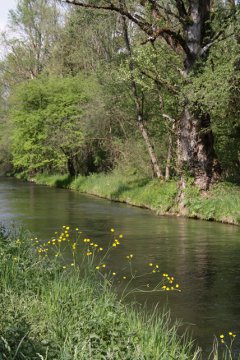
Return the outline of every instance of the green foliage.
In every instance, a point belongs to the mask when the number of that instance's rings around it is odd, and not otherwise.
[[[62,170],[66,170],[66,163],[69,158],[74,158],[80,150],[84,136],[84,118],[86,114],[85,110],[92,97],[94,97],[94,90],[96,87],[96,83],[92,77],[87,79],[83,76],[72,78],[49,78],[43,77],[23,84],[16,88],[12,97],[12,109],[11,114],[13,134],[12,139],[12,145],[13,163],[16,169],[32,172],[43,169]]]
[[[84,268],[78,267],[65,270],[53,259],[39,256],[29,238],[29,234],[23,233],[13,235],[1,229],[0,238],[1,263],[0,272],[0,303],[1,307],[0,320],[0,353],[1,359],[15,360],[34,359],[58,360],[119,359],[133,360],[156,359],[168,360],[173,357],[181,360],[192,359],[198,359],[198,351],[194,352],[192,342],[177,335],[177,325],[170,325],[169,316],[163,314],[154,320],[145,314],[141,314],[132,307],[124,305],[118,301],[117,297],[106,281],[98,278],[91,265],[85,264]]]
[[[179,196],[178,182],[174,180],[167,182],[152,180],[130,171],[126,172],[116,170],[110,174],[94,174],[88,177],[78,176],[70,182],[67,181],[68,177],[64,176],[40,174],[34,179],[37,183],[52,186],[63,186],[78,191],[95,195],[109,199],[128,203],[134,205],[151,209],[160,214],[178,214],[206,220],[212,220],[234,224],[240,224],[240,219],[239,215],[240,211],[240,194],[239,187],[230,183],[220,183],[216,185],[208,192],[202,194],[197,187],[193,186],[193,180],[189,179],[187,186],[184,192],[184,201],[183,203],[184,209],[179,209]]]
[[[210,41],[211,45],[204,55],[200,56],[187,76],[183,76],[184,57],[180,44],[176,51],[160,36],[153,42],[147,41],[144,33],[127,21],[128,34],[130,40],[131,58],[125,42],[121,16],[111,11],[94,11],[78,7],[70,7],[61,11],[55,0],[19,0],[15,11],[11,12],[9,25],[14,32],[2,38],[9,51],[0,65],[0,73],[5,101],[0,110],[10,108],[9,114],[2,119],[4,133],[0,142],[3,169],[11,169],[11,160],[15,171],[35,174],[42,171],[63,173],[67,170],[73,176],[77,174],[87,175],[110,171],[117,167],[124,171],[132,170],[143,177],[152,177],[153,169],[146,141],[137,125],[136,99],[132,86],[134,81],[147,134],[163,174],[170,159],[170,176],[175,176],[180,162],[175,160],[179,155],[177,151],[178,125],[183,107],[190,103],[193,110],[209,112],[215,137],[215,146],[223,168],[225,179],[239,182],[240,151],[239,146],[240,129],[238,104],[239,100],[239,6],[231,7],[228,2],[218,1],[211,7],[211,15],[205,26],[205,37],[202,46]],[[126,2],[129,10],[145,18],[155,28],[171,29],[185,38],[184,27],[176,16],[178,8],[170,1],[160,1],[160,17],[153,13],[151,7],[145,1],[136,9],[136,2],[130,0]],[[211,44],[214,35],[220,34]],[[167,16],[163,9],[169,7]],[[172,141],[171,155],[168,149]],[[9,138],[13,139],[9,149]]]
[[[9,12],[9,31],[4,36],[5,45],[7,46],[8,50],[5,65],[5,80],[10,86],[24,80],[36,78],[43,71],[46,66],[50,56],[51,50],[59,36],[60,24],[60,14],[55,0],[41,0],[37,1],[33,0],[19,0],[16,5],[16,9]]]
[[[220,183],[216,185],[206,194],[201,195],[197,188],[189,184],[186,190],[185,195],[185,205],[187,210],[188,216],[202,219],[211,220],[236,224],[240,224],[240,219],[239,215],[240,211],[239,204],[240,194],[239,187],[230,183]]]
[[[238,105],[240,98],[239,86],[240,82],[240,69],[239,44],[236,40],[236,38],[231,38],[219,44],[212,48],[207,60],[200,68],[192,74],[191,81],[184,88],[185,95],[191,100],[193,109],[196,110],[206,111],[210,113],[212,120],[212,127],[215,135],[216,143],[216,149],[219,156],[224,171],[225,177],[232,180],[239,181],[240,151],[240,123],[239,118],[240,114]]]

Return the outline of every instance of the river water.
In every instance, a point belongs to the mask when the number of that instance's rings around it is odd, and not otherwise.
[[[155,216],[151,211],[109,201],[67,190],[51,188],[6,178],[0,178],[0,223],[10,224],[15,223],[23,225],[41,239],[50,239],[55,231],[66,225],[77,227],[83,231],[83,236],[89,237],[103,246],[109,242],[110,229],[115,228],[117,232],[125,235],[119,247],[112,255],[109,265],[118,275],[126,262],[126,255],[134,254],[133,267],[139,274],[149,269],[149,263],[159,264],[160,271],[175,276],[181,288],[181,292],[150,293],[137,295],[137,300],[141,303],[147,302],[149,309],[159,302],[159,309],[166,303],[171,310],[172,318],[182,319],[184,324],[189,328],[197,342],[206,352],[210,352],[214,336],[231,331],[236,332],[240,339],[240,227],[204,221],[191,220],[183,218]],[[159,274],[152,274],[138,281],[139,286],[143,281],[151,287]],[[237,337],[236,344],[240,341]]]

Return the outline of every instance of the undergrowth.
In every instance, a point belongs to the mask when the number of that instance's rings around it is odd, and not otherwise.
[[[30,238],[30,234],[25,231],[15,232],[0,228],[0,253],[1,257],[0,278],[0,360],[6,360],[106,360],[111,359],[118,360],[206,360],[201,357],[201,352],[187,336],[178,334],[179,323],[172,324],[168,313],[164,312],[158,315],[140,311],[133,305],[127,305],[122,300],[125,296],[119,297],[115,290],[116,283],[114,277],[115,273],[108,272],[105,265],[106,257],[112,248],[120,246],[120,242],[116,237],[115,230],[111,229],[113,241],[104,253],[99,245],[82,236],[78,228],[73,231],[64,225],[62,230],[54,237],[44,243],[35,238]],[[232,342],[226,341],[225,353],[219,353],[219,342],[225,343],[225,336],[221,335],[209,357],[212,360],[230,360],[237,359],[232,353],[232,345],[235,339],[235,334],[229,333]],[[163,280],[152,291],[179,291],[179,285],[174,283],[174,279],[167,274],[163,274]],[[66,246],[70,247],[73,257],[66,262],[64,258],[64,250]],[[150,272],[157,276],[159,271],[158,265],[149,263]],[[127,257],[131,268],[131,261],[134,256],[131,254]],[[71,238],[75,233],[75,243]],[[117,238],[122,239],[121,233]],[[134,280],[134,274],[130,280]]]
[[[98,275],[92,261],[87,256],[80,266],[63,265],[62,260],[59,256],[47,256],[44,246],[32,242],[29,235],[25,231],[15,235],[1,231],[0,238],[1,259],[0,274],[0,359],[17,360],[33,360],[37,359],[52,360],[127,359],[132,360],[137,359],[162,360],[177,359],[181,360],[198,358],[198,351],[194,352],[192,342],[177,334],[177,325],[170,325],[169,315],[165,313],[161,317],[151,318],[138,312],[131,305],[127,306],[118,300],[109,277],[102,277]]]

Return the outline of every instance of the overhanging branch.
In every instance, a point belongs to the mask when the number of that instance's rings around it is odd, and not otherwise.
[[[147,34],[154,41],[159,37],[163,38],[167,43],[169,45],[176,51],[178,50],[179,46],[181,47],[187,56],[190,56],[190,51],[188,47],[186,42],[180,34],[168,28],[158,28],[154,29],[152,25],[146,21],[137,17],[129,12],[125,5],[120,7],[114,5],[110,0],[108,5],[97,5],[91,4],[78,0],[62,0],[63,2],[86,8],[110,11],[116,12],[122,15],[127,18],[134,23],[139,26],[139,28]]]

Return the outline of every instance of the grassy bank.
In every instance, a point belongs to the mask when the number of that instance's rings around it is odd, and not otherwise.
[[[223,182],[216,185],[207,193],[201,194],[197,188],[192,185],[190,181],[185,191],[185,195],[184,206],[178,207],[178,185],[176,181],[160,182],[158,180],[144,179],[133,175],[127,176],[116,172],[111,174],[95,174],[87,177],[79,176],[72,180],[68,176],[60,175],[51,175],[43,174],[36,176],[33,180],[39,184],[68,188],[81,192],[91,194],[112,200],[124,202],[134,205],[148,208],[159,214],[173,214],[208,220],[212,220],[234,224],[240,224],[240,187],[229,183]]]
[[[164,315],[158,318],[150,318],[136,311],[131,306],[127,306],[118,300],[113,290],[113,282],[110,275],[101,276],[94,263],[93,256],[86,256],[81,258],[80,265],[64,263],[59,250],[60,246],[57,239],[53,239],[45,244],[39,244],[37,239],[31,239],[27,232],[15,233],[8,233],[2,228],[0,232],[0,251],[1,255],[0,278],[0,359],[17,360],[82,360],[118,359],[127,360],[167,360],[174,359],[183,360],[200,358],[198,353],[194,350],[191,342],[177,335],[177,326],[170,324],[168,315]],[[66,240],[69,233],[67,229],[63,238],[76,253],[80,251],[78,238],[76,243]],[[57,256],[48,256],[52,246],[55,250]],[[62,238],[61,234],[58,239]]]

